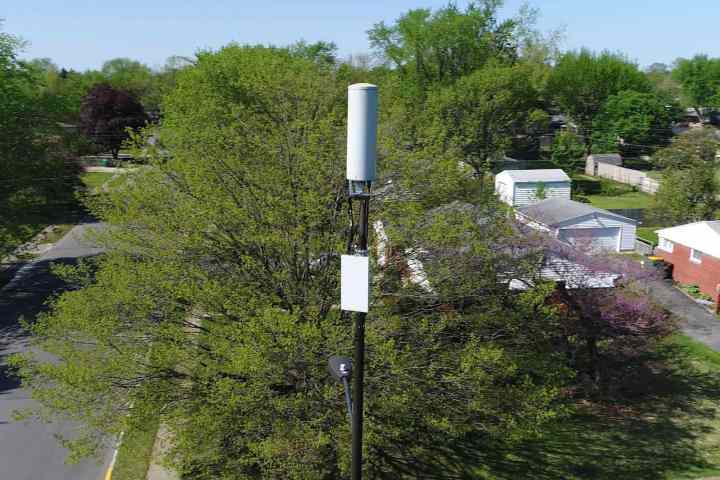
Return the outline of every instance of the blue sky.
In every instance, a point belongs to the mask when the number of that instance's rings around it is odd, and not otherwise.
[[[62,66],[76,69],[99,68],[104,60],[122,56],[138,59],[152,66],[161,66],[170,55],[191,55],[200,48],[216,48],[230,42],[288,44],[300,39],[335,41],[342,55],[369,52],[366,30],[380,20],[391,21],[410,8],[442,6],[448,2],[437,0],[149,0],[125,0],[118,2],[83,0],[1,0],[0,17],[5,19],[4,29],[31,42],[23,57],[49,57]],[[586,46],[596,50],[607,49],[623,52],[643,66],[657,61],[669,63],[676,58],[701,52],[720,57],[720,0],[695,0],[682,2],[663,0],[531,0],[530,4],[541,9],[540,29],[547,30],[565,27],[566,34],[564,48],[571,49]],[[507,0],[502,12],[512,16],[523,0]]]

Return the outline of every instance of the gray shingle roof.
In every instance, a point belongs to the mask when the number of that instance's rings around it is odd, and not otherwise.
[[[561,198],[553,198],[531,205],[518,208],[518,211],[525,216],[550,227],[554,226],[569,220],[596,213],[600,213],[626,220],[629,222],[636,223],[636,221],[620,215],[583,203]]]
[[[612,163],[610,164],[622,163],[622,158],[620,154],[614,153],[608,153],[604,154],[593,154],[588,157],[596,162],[603,163]]]
[[[549,182],[570,181],[570,179],[564,171],[560,169],[537,169],[533,170],[506,170],[501,173],[505,173],[516,182]]]

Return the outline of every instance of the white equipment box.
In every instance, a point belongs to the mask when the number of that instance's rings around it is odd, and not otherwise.
[[[341,255],[341,309],[347,311],[360,312],[367,313],[369,308],[369,258],[366,256],[354,255]]]

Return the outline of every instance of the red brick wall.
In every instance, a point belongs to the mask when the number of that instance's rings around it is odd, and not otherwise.
[[[672,254],[656,247],[655,254],[673,265],[673,277],[675,281],[684,284],[691,284],[698,285],[701,291],[711,296],[717,301],[718,295],[716,288],[720,281],[720,259],[703,254],[702,257],[702,263],[697,264],[690,261],[690,248],[675,243]]]

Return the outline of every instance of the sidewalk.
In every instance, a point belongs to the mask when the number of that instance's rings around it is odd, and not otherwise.
[[[720,351],[720,319],[705,308],[695,302],[670,284],[663,281],[653,281],[648,283],[647,288],[648,295],[656,302],[674,314],[680,321],[680,329],[690,337],[707,345],[715,350]]]
[[[175,471],[163,465],[163,458],[170,450],[172,446],[173,435],[168,429],[166,425],[161,423],[158,432],[153,449],[152,456],[146,480],[180,480],[179,474]],[[201,325],[202,319],[200,315],[190,315],[189,320],[190,324],[197,326]],[[194,343],[197,343],[197,331],[188,326],[185,329],[187,334],[191,336]]]
[[[166,426],[161,424],[159,428],[153,449],[152,456],[146,479],[149,480],[180,480],[178,473],[162,465],[163,456],[170,450],[171,435]]]

